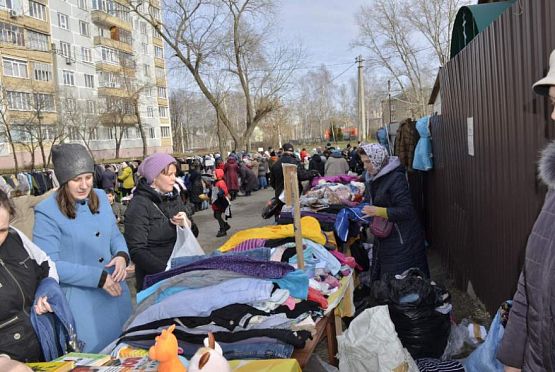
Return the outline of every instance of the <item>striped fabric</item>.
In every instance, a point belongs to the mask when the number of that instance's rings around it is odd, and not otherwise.
[[[247,251],[252,249],[264,247],[264,245],[266,241],[265,239],[250,239],[242,242],[233,248],[232,251],[237,252]]]
[[[428,358],[423,358],[421,359],[417,359],[416,362],[420,372],[464,372],[465,370],[462,364],[458,361],[454,360],[446,361],[442,361],[438,359]]]

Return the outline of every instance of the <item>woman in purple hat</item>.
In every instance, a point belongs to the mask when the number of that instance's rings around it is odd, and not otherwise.
[[[176,181],[177,163],[172,156],[162,153],[156,153],[147,157],[141,164],[138,171],[141,176],[125,215],[125,237],[132,260],[135,264],[137,290],[142,290],[143,280],[146,275],[153,274],[164,271],[177,238],[176,226],[191,226],[191,222],[185,213],[186,207],[174,186]]]

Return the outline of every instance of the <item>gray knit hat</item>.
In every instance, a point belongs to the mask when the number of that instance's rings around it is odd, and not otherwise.
[[[54,171],[60,185],[63,185],[73,178],[85,173],[94,173],[94,162],[89,153],[83,145],[66,143],[66,144],[55,145],[52,149],[52,160],[54,164]]]

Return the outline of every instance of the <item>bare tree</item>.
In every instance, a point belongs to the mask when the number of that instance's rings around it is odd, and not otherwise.
[[[293,71],[301,60],[301,49],[281,45],[270,40],[273,9],[273,0],[166,0],[163,5],[166,16],[166,22],[162,23],[159,9],[151,6],[147,10],[140,0],[127,0],[129,6],[154,28],[155,32],[164,39],[182,65],[189,71],[198,87],[212,105],[221,121],[222,125],[226,127],[234,141],[235,150],[244,147],[254,130],[264,117],[275,110],[281,98],[289,88]],[[240,130],[236,129],[224,109],[222,101],[218,99],[222,79],[226,79],[228,87],[236,87],[241,93],[245,113]],[[220,83],[214,85],[214,78]]]
[[[428,95],[437,68],[448,60],[451,30],[457,10],[461,6],[471,2],[467,0],[372,0],[370,4],[362,6],[356,17],[360,35],[353,45],[366,48],[368,52],[367,61],[368,67],[374,71],[383,73],[395,83],[396,89],[400,90],[402,96],[414,106],[412,110],[417,115],[425,114]]]
[[[121,145],[126,132],[131,128],[138,128],[142,141],[143,156],[147,157],[147,138],[144,124],[141,119],[140,110],[140,102],[141,96],[146,90],[151,88],[152,84],[147,81],[142,81],[135,76],[136,67],[136,63],[131,56],[125,53],[121,52],[118,57],[119,61],[119,67],[118,71],[113,73],[113,87],[117,90],[112,94],[108,93],[102,96],[103,100],[101,118],[103,125],[109,128],[115,141],[115,157],[119,159],[120,155]]]
[[[5,85],[0,88],[0,124],[1,126],[0,133],[4,139],[8,142],[11,149],[14,162],[15,172],[18,173],[19,171],[19,164],[18,162],[15,144],[12,133],[13,129],[13,120],[11,116],[10,108],[7,91]]]
[[[61,115],[67,129],[70,139],[80,141],[87,149],[93,159],[95,158],[94,152],[92,150],[91,145],[91,141],[98,139],[98,128],[101,126],[98,113],[99,108],[94,105],[90,105],[86,100],[78,100],[70,96],[66,96],[62,103],[62,111]]]

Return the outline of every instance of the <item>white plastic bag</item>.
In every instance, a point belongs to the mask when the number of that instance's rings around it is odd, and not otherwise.
[[[205,255],[205,253],[201,247],[189,226],[182,227],[180,226],[176,226],[177,238],[171,255],[167,263],[166,271],[171,268],[171,263],[172,259],[179,257]]]
[[[349,327],[343,335],[337,336],[338,346],[339,372],[419,372],[418,368],[409,353],[401,344],[389,315],[388,306],[377,306],[364,311],[352,321]]]

